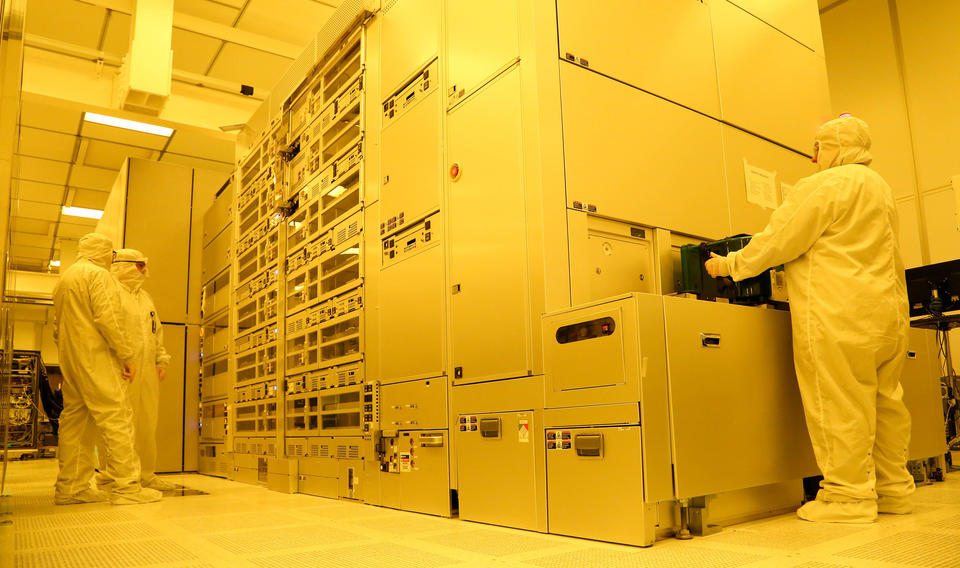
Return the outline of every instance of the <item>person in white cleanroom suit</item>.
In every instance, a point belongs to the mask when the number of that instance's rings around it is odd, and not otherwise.
[[[737,282],[784,263],[790,299],[795,367],[807,424],[817,463],[824,477],[817,498],[796,511],[801,518],[812,521],[845,522],[871,522],[880,513],[911,513],[914,481],[906,466],[911,424],[899,381],[907,350],[908,310],[904,270],[898,246],[898,222],[893,193],[882,177],[867,166],[871,163],[869,128],[863,120],[846,116],[825,123],[817,130],[814,159],[820,171],[799,181],[770,219],[768,226],[739,251],[709,259],[705,267],[712,276],[730,276]]]
[[[164,347],[162,325],[152,298],[141,286],[148,275],[147,258],[140,251],[133,249],[119,249],[110,270],[120,284],[121,303],[127,328],[131,333],[136,352],[134,361],[138,371],[137,379],[127,387],[127,398],[133,411],[135,435],[135,448],[141,464],[141,485],[161,491],[174,489],[176,486],[155,475],[157,444],[156,433],[158,420],[159,384],[164,378],[171,357]],[[97,483],[104,482],[102,477]]]
[[[62,505],[110,500],[113,504],[130,504],[157,501],[162,493],[140,486],[140,465],[134,450],[132,414],[125,395],[126,381],[135,380],[134,350],[124,333],[118,286],[108,270],[113,258],[112,241],[103,235],[91,232],[79,240],[77,261],[62,274],[53,292],[55,333],[63,377],[64,408],[61,414],[58,455],[60,470],[56,484],[55,503]],[[114,481],[109,493],[95,489],[91,485],[94,472],[93,453],[98,434],[102,438],[105,448],[106,471]]]

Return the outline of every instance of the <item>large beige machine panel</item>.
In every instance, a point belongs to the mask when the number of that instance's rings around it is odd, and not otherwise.
[[[163,329],[165,346],[171,357],[165,380],[159,384],[159,412],[156,433],[158,442],[156,472],[183,472],[184,417],[181,411],[166,412],[162,409],[186,409],[184,397],[185,375],[187,369],[185,363],[186,325],[164,324]],[[194,440],[196,440],[196,430],[194,430]]]
[[[549,532],[558,534],[648,547],[654,543],[656,524],[656,503],[644,503],[642,467],[641,450],[641,428],[637,426],[622,427],[547,429],[546,440]]]
[[[814,0],[778,0],[774,2],[767,0],[730,0],[731,3],[752,14],[792,38],[818,53],[823,54],[823,45],[820,22],[818,1]]]
[[[380,273],[379,327],[380,333],[380,380],[387,382],[444,374],[445,344],[445,329],[444,307],[446,290],[444,282],[443,249],[440,245],[439,214],[430,218],[430,230],[418,231],[425,223],[412,227],[410,231],[399,233],[384,242],[384,248],[391,244],[389,252],[404,254],[404,250],[416,247],[426,247],[384,268]]]
[[[459,414],[456,429],[458,492],[461,519],[544,532],[547,527],[545,489],[542,469],[537,465],[543,461],[544,442],[540,411],[467,414]]]
[[[944,432],[944,421],[940,382],[940,362],[934,330],[910,328],[908,351],[901,378],[901,385],[903,389],[903,400],[911,414],[911,435],[909,451],[909,459],[922,459],[943,455],[947,450]]]
[[[628,294],[544,315],[542,320],[545,380],[545,407],[549,409],[579,408],[582,424],[598,424],[600,415],[613,404],[638,404],[643,427],[643,477],[647,480],[644,491],[648,502],[665,498],[670,486],[670,426],[666,350],[664,339],[662,297],[655,294]],[[590,406],[598,406],[595,417],[589,415]]]
[[[231,230],[224,230],[207,244],[203,249],[201,259],[201,281],[205,283],[211,278],[218,274],[230,266],[233,260],[231,252],[231,248],[233,236]]]
[[[440,429],[448,427],[447,382],[444,378],[434,378],[380,386],[380,428],[393,430],[408,429]]]
[[[396,90],[438,54],[440,35],[440,0],[391,0],[383,3],[381,15],[380,79],[381,91],[386,94]]]
[[[150,258],[150,276],[143,288],[150,292],[162,321],[181,323],[187,322],[188,269],[191,208],[193,188],[193,172],[190,168],[174,167],[169,164],[142,160],[130,160],[125,218],[131,222],[125,224],[123,247],[139,249]],[[150,219],[149,224],[136,221]],[[157,199],[157,195],[163,195],[164,199]]]
[[[203,215],[203,238],[202,243],[204,247],[208,246],[212,240],[221,234],[233,220],[234,186],[231,182],[214,200],[213,204]]]
[[[637,89],[609,79],[573,64],[561,63],[561,79],[564,151],[568,208],[594,207],[598,215],[710,238],[720,238],[729,234],[724,187],[720,125],[717,121]],[[677,199],[682,196],[683,206],[679,208]]]
[[[719,119],[720,110],[709,7],[705,3],[694,1],[631,0],[608,0],[601,2],[585,2],[581,0],[558,0],[557,5],[561,58],[580,62],[601,73]]]
[[[781,202],[795,183],[800,179],[816,172],[816,167],[809,158],[736,128],[724,125],[722,129],[724,160],[731,225],[731,234],[748,233],[752,234],[760,231],[765,227],[774,208],[756,203],[757,199],[749,200],[746,176],[746,167],[757,168],[776,174],[776,191],[778,195],[777,203]]]
[[[650,293],[657,293],[655,250],[653,241],[654,230],[640,226],[593,216],[581,211],[568,210],[568,225],[572,303],[576,305],[636,291]]]
[[[496,79],[448,115],[448,158],[460,167],[459,179],[447,181],[450,254],[452,367],[454,378],[461,382],[530,375],[531,324],[529,313],[529,291],[524,204],[519,67]]]
[[[714,36],[723,120],[805,153],[812,152],[813,137],[818,126],[830,118],[830,103],[825,61],[824,57],[729,2],[715,1],[710,3],[714,24]]]
[[[397,431],[386,433],[380,442],[386,461],[386,471],[380,471],[379,478],[380,485],[379,504],[404,510],[449,517],[451,513],[449,458],[449,442],[447,430],[415,431]]]
[[[489,79],[519,57],[519,43],[518,0],[494,0],[485,2],[472,2],[450,1],[445,3],[445,41],[447,80],[447,102],[450,107],[478,89]]]
[[[676,297],[663,297],[666,330],[674,452],[675,490],[678,499],[792,480],[818,474],[805,424],[802,406],[793,366],[789,312]]]
[[[381,176],[380,225],[384,226],[390,224],[401,227],[439,209],[441,193],[441,176],[443,169],[441,165],[441,91],[438,87],[437,65],[433,64],[427,69],[433,71],[424,78],[422,73],[414,83],[386,104],[394,105],[387,113],[403,113],[384,127],[381,136]],[[426,92],[422,86],[428,84]]]

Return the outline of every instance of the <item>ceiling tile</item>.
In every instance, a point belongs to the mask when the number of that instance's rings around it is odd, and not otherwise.
[[[13,177],[18,179],[43,182],[57,184],[65,184],[68,175],[70,171],[70,164],[65,162],[50,160],[26,156],[17,156],[15,160]]]
[[[103,43],[102,50],[108,54],[121,55],[125,55],[129,50],[131,23],[131,16],[111,10]]]
[[[49,235],[53,222],[40,220],[23,218],[15,215],[11,217],[12,231],[43,235]]]
[[[72,206],[91,209],[103,210],[110,192],[97,191],[82,189],[75,189]]]
[[[176,12],[181,12],[226,25],[233,25],[239,11],[238,7],[242,6],[242,0],[219,0],[215,3],[208,0],[175,0],[174,8]],[[230,4],[237,7],[235,8],[224,4]]]
[[[161,149],[166,145],[168,137],[140,132],[123,128],[105,125],[84,121],[79,132],[83,137],[117,143],[153,149]],[[142,121],[149,123],[149,119]]]
[[[29,2],[25,29],[27,34],[34,34],[47,38],[92,49],[97,47],[106,9],[71,0],[43,0]]]
[[[208,159],[232,164],[235,153],[235,145],[233,141],[210,137],[200,133],[185,130],[176,132],[172,138],[166,152]]]
[[[213,77],[254,86],[258,90],[269,91],[282,76],[292,62],[290,59],[234,44],[226,44],[211,69],[209,74]]]
[[[24,155],[63,161],[72,161],[77,138],[72,135],[29,127],[23,125],[20,130],[20,135],[17,153]]]
[[[59,204],[44,203],[22,200],[11,203],[11,213],[16,216],[47,221],[55,221],[60,217],[61,207]]]
[[[81,112],[74,109],[67,109],[24,98],[21,103],[20,122],[22,126],[29,126],[71,134],[76,134],[81,121]]]
[[[207,160],[184,155],[167,153],[159,160],[162,162],[177,164],[195,168],[199,168],[228,173],[232,172],[233,168],[232,164]]]
[[[13,180],[11,186],[13,198],[47,203],[62,204],[65,186],[61,185],[19,180]]]
[[[14,245],[37,247],[45,248],[51,250],[54,240],[52,236],[42,235],[38,235],[27,233],[13,232],[11,235],[11,243]]]
[[[87,166],[115,170],[119,170],[127,157],[134,157],[147,159],[151,158],[155,151],[153,150],[120,144],[95,140],[91,140],[85,153],[83,164]]]
[[[113,184],[119,172],[112,170],[86,166],[76,165],[71,170],[69,181],[69,186],[106,191],[112,189]]]
[[[95,225],[91,226],[86,224],[61,222],[58,226],[58,230],[57,235],[58,239],[62,239],[66,238],[71,239],[78,239],[84,235],[94,231]]]
[[[180,29],[174,29],[172,38],[173,60],[174,69],[200,74],[205,74],[222,42],[216,39]]]
[[[334,12],[334,8],[315,2],[299,0],[252,0],[238,22],[237,27],[244,30],[279,39],[295,44],[306,46],[323,26]]]

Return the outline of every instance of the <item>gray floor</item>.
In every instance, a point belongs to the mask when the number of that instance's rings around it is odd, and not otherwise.
[[[113,568],[143,566],[209,567],[358,568],[510,567],[515,568],[690,568],[776,567],[809,568],[960,567],[960,473],[951,474],[945,482],[917,489],[918,512],[908,516],[882,515],[876,524],[855,526],[806,523],[791,514],[738,525],[711,536],[688,541],[664,540],[647,549],[642,549],[501,528],[307,496],[283,494],[248,485],[200,475],[164,476],[170,480],[210,494],[170,498],[155,504],[119,507],[102,504],[55,506],[52,501],[55,459],[9,463],[7,491],[13,511],[12,524],[0,528],[0,566]]]

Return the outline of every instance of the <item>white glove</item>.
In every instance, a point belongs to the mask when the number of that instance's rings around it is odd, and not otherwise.
[[[727,257],[718,255],[714,253],[711,253],[711,258],[705,262],[705,267],[709,275],[714,278],[719,277],[726,277],[730,276],[729,266],[727,261]]]

